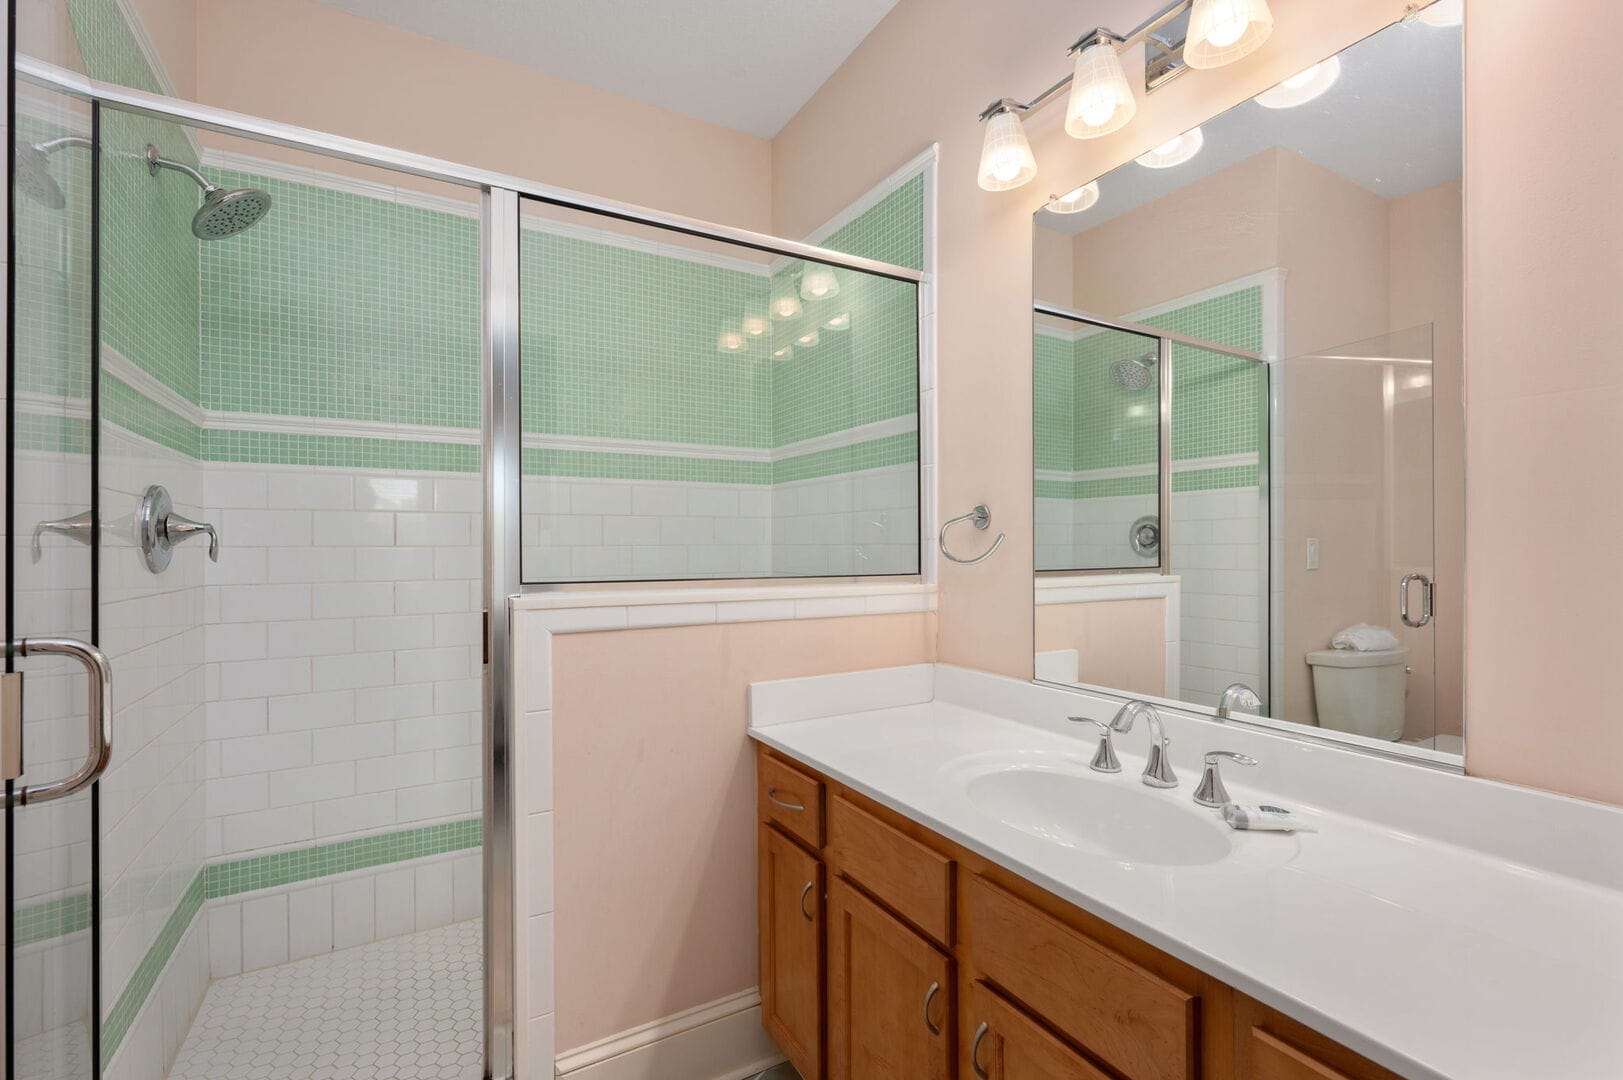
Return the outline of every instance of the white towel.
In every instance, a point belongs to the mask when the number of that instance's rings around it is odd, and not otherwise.
[[[1387,628],[1364,623],[1360,623],[1341,630],[1332,637],[1331,645],[1334,649],[1358,651],[1364,652],[1393,650],[1399,648],[1401,644],[1398,638]]]

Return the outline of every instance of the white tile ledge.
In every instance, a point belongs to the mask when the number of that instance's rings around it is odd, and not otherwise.
[[[742,622],[774,621],[931,611],[938,606],[935,584],[912,582],[901,583],[859,582],[848,584],[809,584],[631,589],[571,590],[525,593],[510,599],[514,613],[535,613],[544,628],[554,633]]]

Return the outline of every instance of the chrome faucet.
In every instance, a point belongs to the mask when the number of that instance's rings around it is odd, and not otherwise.
[[[1137,717],[1143,714],[1150,728],[1151,743],[1144,771],[1141,778],[1144,784],[1158,788],[1173,788],[1178,782],[1170,764],[1169,749],[1171,740],[1165,733],[1163,722],[1157,710],[1146,701],[1132,700],[1122,706],[1110,723],[1110,727],[1122,734],[1130,732]]]
[[[1217,718],[1224,720],[1229,719],[1235,706],[1239,705],[1246,709],[1256,709],[1261,707],[1261,700],[1254,690],[1242,682],[1234,682],[1225,687],[1220,697],[1216,712]]]

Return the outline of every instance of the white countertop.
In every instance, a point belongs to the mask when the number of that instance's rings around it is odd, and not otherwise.
[[[1282,802],[1308,812],[1321,831],[1295,834],[1233,833],[1235,856],[1203,867],[1147,866],[1090,856],[1012,827],[977,807],[951,775],[968,756],[1030,751],[1089,756],[1094,740],[1065,726],[994,714],[983,703],[1002,696],[1016,715],[1030,707],[1096,713],[1113,702],[959,672],[950,681],[980,688],[948,694],[927,667],[894,670],[888,686],[858,675],[753,686],[751,736],[1409,1077],[1454,1080],[1616,1080],[1623,1075],[1623,895],[1612,875],[1623,856],[1623,811],[1388,762],[1205,722],[1169,718],[1179,787],[1153,795],[1187,803],[1199,775],[1199,753],[1220,745],[1264,758],[1254,774],[1232,768],[1224,774],[1234,802]],[[1531,821],[1529,830],[1502,829],[1511,855],[1552,848],[1589,845],[1603,872],[1575,876],[1493,851],[1493,844],[1456,843],[1392,825],[1425,822],[1441,810],[1484,820]],[[1097,779],[1141,792],[1141,730],[1119,741],[1123,773]],[[1328,795],[1320,804],[1284,797],[1314,778]],[[1348,790],[1373,808],[1368,818],[1334,805]],[[1310,770],[1348,773],[1340,791]],[[851,709],[866,698],[885,708]]]

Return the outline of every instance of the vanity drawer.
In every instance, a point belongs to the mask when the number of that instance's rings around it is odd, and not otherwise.
[[[951,946],[953,861],[888,825],[836,793],[830,801],[828,812],[829,861],[839,873],[862,886],[865,890],[940,945]]]
[[[815,850],[821,848],[823,841],[823,786],[821,782],[778,759],[762,753],[758,758],[758,802],[760,819],[774,823]]]
[[[1193,1080],[1198,1074],[1198,998],[1150,972],[977,875],[965,883],[963,932],[974,967],[984,978],[1130,1080]]]
[[[1250,998],[1236,994],[1234,1019],[1235,1033],[1236,1075],[1251,1080],[1402,1080],[1398,1075],[1317,1032]]]

